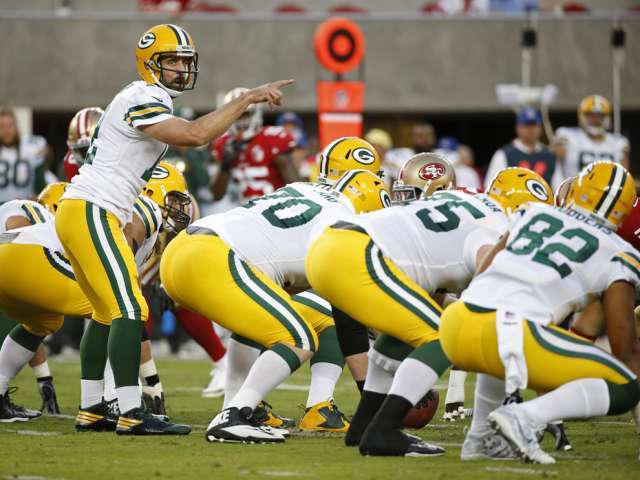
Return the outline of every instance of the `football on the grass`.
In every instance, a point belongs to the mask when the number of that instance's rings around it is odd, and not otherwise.
[[[434,416],[437,410],[439,402],[439,393],[435,390],[430,390],[417,405],[412,408],[407,414],[404,419],[403,422],[405,428],[418,429],[422,428],[430,422]]]

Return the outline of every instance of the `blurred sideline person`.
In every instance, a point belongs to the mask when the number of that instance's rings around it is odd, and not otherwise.
[[[255,198],[272,193],[283,186],[300,180],[290,154],[298,145],[293,135],[281,126],[263,126],[263,107],[259,103],[251,106],[237,120],[232,123],[227,133],[213,142],[212,149],[215,161],[219,164],[219,172],[212,186],[214,200],[221,200],[227,192],[231,181],[237,195],[236,204],[242,204]],[[247,94],[249,90],[245,88],[236,88],[225,94],[224,105],[228,104]]]
[[[458,140],[454,137],[442,137],[438,142],[437,147],[433,152],[445,156],[451,162],[454,168],[456,177],[456,184],[460,187],[475,189],[480,189],[482,186],[480,178],[477,172],[469,163],[473,163],[473,152],[469,147],[460,144]]]
[[[385,171],[385,176],[389,175],[387,181],[389,185],[393,185],[393,183],[398,177],[398,173],[404,162],[414,155],[420,153],[432,152],[436,148],[437,139],[434,127],[429,123],[419,123],[414,125],[413,124],[411,137],[412,147],[408,148],[393,148],[388,151],[386,157],[387,168]]]
[[[20,135],[15,112],[8,108],[0,108],[0,204],[17,199],[32,199],[49,183],[56,182],[56,178],[48,169],[51,153],[46,141],[43,137],[35,135],[24,137]]]
[[[542,117],[538,111],[530,107],[524,107],[516,113],[516,138],[510,143],[503,146],[494,153],[486,172],[485,179],[485,189],[489,185],[495,174],[503,168],[516,166],[530,169],[542,176],[551,186],[555,191],[562,179],[562,171],[557,165],[554,153],[546,146],[539,141],[542,135]]]
[[[390,189],[397,174],[398,167],[394,163],[388,164],[387,154],[393,147],[393,143],[391,137],[387,131],[379,128],[373,128],[366,133],[364,138],[375,148],[382,162],[382,178]]]
[[[195,87],[198,71],[198,57],[192,37],[179,26],[163,23],[144,32],[137,43],[136,54],[137,70],[141,80],[130,83],[116,95],[105,112],[94,134],[84,164],[64,195],[55,217],[56,231],[83,291],[91,301],[95,316],[104,322],[91,321],[83,336],[83,346],[86,351],[95,353],[96,363],[83,383],[84,409],[101,402],[102,396],[102,377],[108,353],[113,371],[120,410],[117,433],[142,435],[165,434],[188,434],[191,430],[189,426],[172,424],[152,415],[142,405],[138,382],[140,351],[139,345],[144,323],[148,316],[148,307],[140,289],[135,259],[122,230],[131,218],[135,202],[169,145],[196,146],[208,143],[226,131],[251,104],[265,102],[279,106],[282,95],[280,88],[293,82],[288,80],[265,85],[245,92],[221,108],[193,121],[188,121],[173,116],[173,98]]]
[[[577,176],[586,165],[595,161],[602,160],[621,164],[626,169],[630,169],[630,147],[628,139],[621,135],[608,132],[611,125],[611,116],[612,110],[610,102],[601,95],[590,95],[582,100],[578,108],[579,127],[561,127],[557,129],[554,140],[553,145],[562,173],[562,179]]]

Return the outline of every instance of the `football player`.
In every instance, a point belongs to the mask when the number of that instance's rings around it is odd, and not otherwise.
[[[143,324],[148,316],[148,308],[141,292],[133,253],[127,244],[122,228],[129,222],[136,199],[170,144],[178,146],[198,146],[207,144],[223,133],[253,104],[265,102],[278,106],[281,102],[281,87],[288,85],[294,80],[280,81],[249,90],[219,109],[193,121],[184,120],[173,115],[173,99],[195,87],[198,71],[198,56],[191,35],[179,26],[162,23],[142,33],[136,47],[136,67],[141,80],[132,82],[117,93],[107,108],[94,132],[84,164],[63,197],[55,219],[56,231],[76,275],[80,286],[90,300],[99,318],[108,320],[106,325],[91,321],[83,337],[84,344],[100,358],[106,358],[106,350],[112,363],[121,415],[119,432],[140,434],[187,433],[188,428],[176,426],[158,419],[141,407],[141,396],[138,388],[139,346]],[[97,382],[86,386],[95,389],[87,396],[95,399],[102,398],[102,385]]]
[[[55,181],[53,175],[47,172],[46,167],[50,151],[44,138],[40,136],[21,136],[18,128],[16,116],[13,110],[5,108],[0,108],[0,204],[16,199],[33,199],[41,189],[50,181]],[[52,178],[45,178],[48,174]]]
[[[554,151],[565,178],[577,176],[581,169],[588,164],[598,160],[602,160],[620,163],[628,169],[630,165],[630,148],[628,140],[622,135],[609,133],[611,118],[611,105],[607,99],[599,95],[590,95],[581,101],[578,110],[579,127],[562,127],[557,129],[554,141]]]
[[[324,324],[314,325],[304,317],[301,305],[293,302],[289,293],[309,288],[304,269],[307,239],[313,227],[347,214],[382,208],[390,203],[388,193],[379,177],[366,170],[353,170],[345,174],[334,186],[305,183],[295,183],[222,214],[205,217],[192,225],[169,245],[161,261],[161,280],[168,293],[176,302],[202,314],[224,327],[266,348],[251,368],[240,389],[208,426],[206,436],[207,441],[218,441],[271,443],[284,441],[284,432],[257,426],[251,415],[259,402],[317,350],[318,334],[331,325],[325,316],[313,317],[323,320]]]
[[[362,455],[441,455],[445,450],[405,435],[401,430],[403,420],[410,409],[422,399],[451,364],[444,355],[438,339],[438,324],[442,308],[432,297],[438,290],[459,293],[468,284],[478,264],[507,228],[506,213],[529,201],[552,202],[553,193],[542,177],[529,170],[517,167],[505,169],[494,178],[487,195],[473,196],[461,191],[438,191],[432,195],[432,188],[447,188],[452,181],[443,183],[432,180],[435,172],[451,175],[451,166],[439,155],[426,153],[412,157],[401,168],[402,189],[394,187],[394,197],[411,203],[341,221],[326,229],[309,249],[306,271],[311,285],[318,293],[357,321],[411,346],[413,351],[401,362],[391,354],[382,360],[375,350],[371,352],[364,392],[345,441],[347,445],[359,445]],[[394,376],[380,366],[384,363],[398,366]],[[431,195],[430,199],[422,201],[423,195]],[[414,186],[421,180],[423,188]]]
[[[94,132],[104,112],[100,107],[86,107],[77,112],[72,119],[68,128],[67,142],[68,150],[65,155],[63,161],[64,172],[68,181],[71,181],[78,173],[80,168],[83,164]]]
[[[494,430],[506,439],[521,458],[527,461],[546,464],[555,463],[555,459],[541,450],[535,435],[537,427],[557,420],[621,414],[633,408],[640,397],[637,376],[640,371],[640,353],[633,311],[636,286],[640,283],[640,257],[633,247],[618,237],[615,231],[631,210],[635,197],[634,180],[620,164],[598,161],[586,166],[571,187],[566,208],[534,204],[523,210],[508,232],[486,258],[477,275],[458,301],[444,311],[440,324],[441,345],[448,358],[461,368],[478,373],[473,422],[462,450],[480,449],[483,438]],[[581,309],[601,295],[613,356],[590,343],[555,326],[575,310]],[[500,406],[505,395],[526,387],[547,393],[525,402]]]
[[[258,197],[270,194],[287,184],[301,180],[290,156],[297,144],[292,134],[281,126],[263,126],[263,108],[260,103],[250,106],[239,119],[232,124],[228,132],[212,144],[212,153],[215,160],[219,165],[219,173],[212,186],[215,201],[222,199],[232,181],[234,191],[237,195],[237,203],[241,204]],[[224,105],[247,93],[247,88],[235,88],[224,96]]]

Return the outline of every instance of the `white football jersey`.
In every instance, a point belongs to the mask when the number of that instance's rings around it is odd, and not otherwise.
[[[0,204],[15,199],[27,199],[33,197],[38,193],[34,191],[35,170],[46,161],[47,145],[46,140],[40,136],[30,136],[21,139],[18,148],[4,147],[0,146]]]
[[[53,215],[43,206],[37,202],[29,200],[13,200],[0,205],[0,233],[5,233],[7,230],[7,222],[9,218],[16,216],[24,217],[32,224],[43,223],[52,219],[53,219]]]
[[[427,200],[421,200],[357,216],[345,221],[362,226],[385,256],[428,292],[433,293],[439,290],[458,294],[468,285],[476,269],[476,258],[479,247],[496,244],[500,236],[508,230],[507,219],[500,207],[484,194],[473,195],[458,191],[440,191]]]
[[[463,301],[483,307],[511,311],[539,324],[560,323],[572,312],[581,310],[600,296],[614,282],[620,280],[636,285],[640,282],[640,256],[634,248],[592,216],[576,210],[563,210],[543,204],[530,204],[510,230],[508,243],[505,249],[498,253],[488,269],[472,281],[461,297]]]
[[[123,225],[130,221],[134,202],[151,175],[153,168],[162,158],[169,146],[147,135],[137,127],[159,123],[172,117],[173,107],[172,99],[167,92],[157,86],[149,85],[142,81],[137,81],[128,85],[116,95],[105,111],[96,128],[85,162],[65,192],[63,199],[81,199],[89,201],[114,214]]]
[[[603,141],[598,142],[594,141],[582,128],[576,127],[562,127],[557,129],[555,139],[559,142],[563,143],[566,149],[566,154],[563,167],[564,178],[578,175],[584,166],[595,161],[604,160],[617,163],[621,163],[624,157],[624,152],[629,149],[629,142],[624,136],[610,133],[605,133]]]
[[[308,239],[314,227],[330,225],[338,219],[354,214],[353,206],[346,197],[328,185],[298,182],[279,189],[272,194],[255,199],[242,206],[224,213],[207,216],[195,222],[192,226],[210,229],[217,233],[241,258],[262,271],[281,286],[294,286],[305,288],[309,286],[305,272],[305,260],[308,244]]]
[[[38,224],[13,230],[4,235],[0,243],[9,243],[35,245],[43,246],[48,252],[48,257],[56,258],[56,263],[67,266],[71,270],[70,264],[66,258],[64,249],[58,237],[52,215],[49,214],[49,220]],[[134,256],[139,272],[152,251],[156,243],[162,220],[162,215],[159,206],[147,197],[140,195],[134,205],[134,213],[139,216],[145,226],[145,239]]]

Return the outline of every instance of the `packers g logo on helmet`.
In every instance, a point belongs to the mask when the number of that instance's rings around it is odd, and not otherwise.
[[[161,165],[157,165],[153,170],[152,172],[151,179],[156,179],[158,180],[168,178],[170,174],[168,169],[165,167]]]
[[[397,203],[404,203],[423,198],[427,198],[437,191],[448,189],[455,188],[456,184],[455,171],[452,164],[443,156],[435,153],[420,153],[406,160],[400,169],[397,180],[394,182],[392,190],[393,196],[393,201]]]
[[[147,33],[143,34],[138,43],[138,48],[143,49],[147,48],[153,44],[155,42],[156,38],[155,34],[152,32],[145,32]]]
[[[357,137],[341,137],[328,144],[319,156],[319,169],[318,182],[331,185],[334,185],[346,172],[359,169],[368,171],[376,175],[380,176],[381,172],[381,160],[377,152],[373,146],[366,141]]]
[[[377,210],[391,206],[390,196],[382,179],[368,170],[353,170],[344,174],[336,183],[333,188],[348,198],[356,213],[362,213]]]
[[[507,167],[497,172],[491,182],[487,191],[487,195],[501,205],[505,212],[509,215],[528,202],[541,202],[549,205],[553,205],[553,191],[546,181],[538,174],[528,169],[520,167]]]
[[[604,161],[597,161],[585,166],[571,186],[565,202],[565,207],[570,208],[577,207],[591,213],[605,222],[610,228],[617,229],[632,210],[636,197],[635,187],[633,179],[623,166],[616,163]]]

